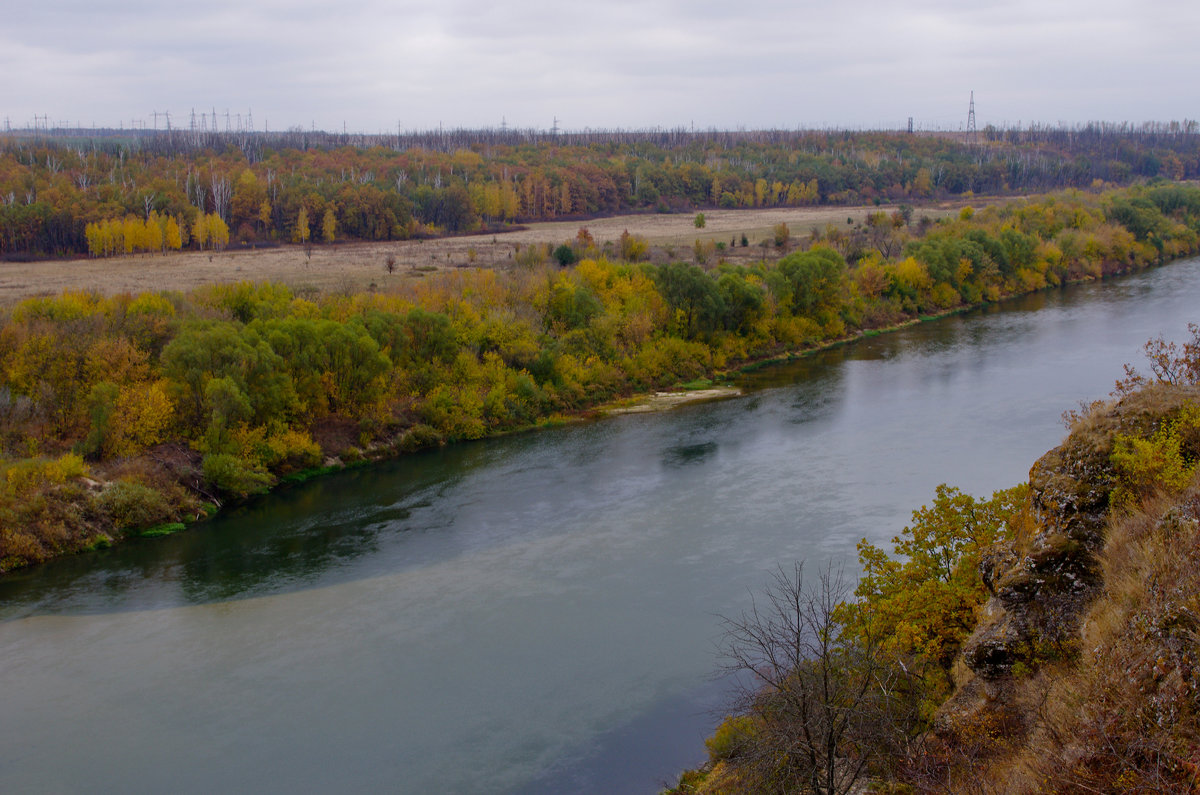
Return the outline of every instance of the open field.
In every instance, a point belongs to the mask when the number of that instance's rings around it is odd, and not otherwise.
[[[535,244],[557,245],[574,239],[579,229],[586,226],[598,244],[618,240],[624,231],[647,238],[657,258],[689,259],[696,239],[728,242],[745,234],[751,244],[721,253],[729,261],[746,261],[764,256],[759,243],[771,237],[775,224],[787,223],[794,239],[807,237],[811,230],[833,224],[846,228],[848,218],[861,224],[868,213],[882,209],[891,212],[895,207],[849,207],[778,208],[749,210],[705,210],[706,227],[694,228],[694,213],[625,215],[599,219],[537,223],[519,231],[428,240],[338,244],[313,247],[309,256],[301,246],[290,245],[253,249],[232,248],[222,252],[190,252],[95,259],[56,260],[30,263],[0,262],[0,305],[9,305],[32,296],[58,294],[65,290],[86,290],[109,294],[167,290],[184,291],[214,282],[271,281],[286,284],[299,292],[351,292],[372,289],[386,290],[408,280],[451,268],[512,266],[519,249]],[[935,219],[956,212],[966,201],[914,208],[913,221],[924,215]],[[395,257],[394,271],[388,272],[387,258]],[[975,199],[976,206],[989,202]]]

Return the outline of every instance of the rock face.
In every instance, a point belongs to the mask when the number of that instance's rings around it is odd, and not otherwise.
[[[973,674],[985,682],[968,682],[942,707],[945,719],[978,711],[980,692],[991,692],[1019,665],[1036,666],[1038,661],[1069,656],[1078,642],[1080,620],[1087,606],[1102,585],[1098,554],[1104,545],[1110,495],[1117,482],[1110,458],[1118,434],[1147,436],[1186,403],[1200,401],[1200,387],[1149,387],[1118,402],[1095,406],[1075,423],[1067,439],[1036,462],[1030,473],[1030,487],[1038,527],[1033,537],[993,549],[981,559],[981,576],[993,595],[986,605],[975,630],[962,649],[964,661]]]

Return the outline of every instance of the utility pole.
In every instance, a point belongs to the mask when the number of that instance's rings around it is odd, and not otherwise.
[[[977,141],[975,106],[973,95],[973,91],[971,91],[969,109],[966,132],[966,143],[973,146]]]

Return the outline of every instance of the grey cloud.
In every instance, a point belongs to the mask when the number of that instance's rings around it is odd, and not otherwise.
[[[293,124],[392,129],[398,120],[411,126],[510,123],[548,126],[555,114],[572,126],[670,126],[691,120],[715,126],[792,126],[815,121],[856,127],[916,115],[951,125],[964,114],[967,92],[976,89],[982,121],[1132,119],[1193,116],[1188,39],[1200,21],[1196,4],[1174,0],[1067,2],[1028,0],[1002,4],[965,4],[941,0],[898,3],[869,0],[854,3],[685,0],[571,3],[519,0],[510,3],[452,0],[440,4],[368,1],[336,8],[324,1],[216,0],[202,4],[62,0],[52,11],[32,3],[13,8],[0,35],[0,68],[22,76],[21,85],[6,94],[1,112],[19,121],[35,114],[111,123],[167,106],[178,116],[194,105],[249,108],[278,127]]]

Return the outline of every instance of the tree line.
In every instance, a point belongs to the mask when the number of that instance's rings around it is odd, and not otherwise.
[[[152,212],[191,229],[197,216],[215,214],[229,227],[231,243],[296,239],[302,211],[311,225],[331,214],[339,239],[386,240],[487,229],[524,221],[575,218],[628,211],[679,211],[710,207],[761,207],[869,203],[1115,185],[1154,178],[1188,179],[1200,176],[1200,137],[1191,125],[1176,129],[1088,128],[1072,130],[985,131],[982,143],[969,147],[953,137],[846,131],[737,133],[565,134],[558,136],[457,136],[447,145],[400,137],[393,143],[342,136],[317,143],[246,133],[258,142],[252,152],[221,133],[194,145],[162,148],[154,135],[115,140],[99,137],[0,140],[0,256],[65,256],[89,253],[87,225],[149,219]]]

